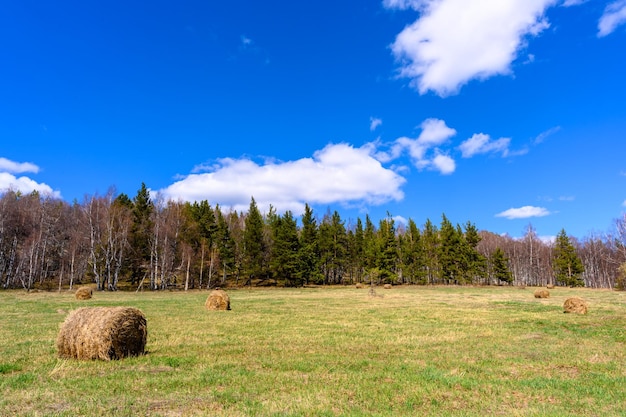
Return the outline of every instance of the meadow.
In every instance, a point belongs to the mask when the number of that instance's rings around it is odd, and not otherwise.
[[[79,301],[69,292],[0,291],[0,416],[487,416],[626,416],[626,292],[557,287],[546,300],[533,298],[534,288],[494,287],[412,287],[376,288],[376,296],[369,295],[369,287],[229,289],[232,311],[208,311],[203,307],[209,291],[169,292],[96,292],[91,300]],[[114,361],[81,361],[58,358],[55,343],[59,328],[69,311],[82,306],[120,306],[139,307],[147,317],[148,331],[146,355]],[[590,304],[587,315],[563,314],[563,301],[570,296],[580,296]]]

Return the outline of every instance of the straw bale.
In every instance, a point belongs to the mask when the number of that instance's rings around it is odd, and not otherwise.
[[[63,358],[112,360],[120,359],[126,357],[143,355],[147,339],[147,322],[143,313],[139,309],[128,307],[83,307],[71,312],[62,324],[56,343],[59,357]]]
[[[230,299],[227,293],[220,289],[214,289],[209,295],[205,303],[206,309],[211,310],[230,310]]]
[[[391,289],[392,287],[392,285],[390,284],[384,284],[383,288],[386,289]]]
[[[546,288],[549,289],[554,289],[555,287],[555,285],[553,284],[548,284]]]
[[[91,299],[92,297],[93,292],[92,288],[88,287],[81,287],[76,290],[75,295],[76,299],[80,300],[84,300]]]
[[[567,299],[564,303],[564,313],[569,313],[586,314],[588,310],[587,302],[581,298],[577,297],[572,297]]]
[[[550,296],[550,292],[544,289],[539,289],[534,292],[534,297],[537,298],[549,298]]]
[[[356,283],[356,288],[359,289],[364,288],[363,284],[361,283]]]

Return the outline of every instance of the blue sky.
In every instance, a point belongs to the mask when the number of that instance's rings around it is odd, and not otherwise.
[[[554,236],[562,229],[579,238],[608,231],[626,209],[626,1],[570,0],[465,0],[253,1],[56,2],[23,0],[6,2],[0,15],[0,189],[44,192],[72,202],[114,188],[133,197],[143,182],[156,194],[176,200],[205,199],[224,208],[247,210],[252,195],[264,211],[271,204],[281,213],[289,209],[298,217],[307,202],[319,216],[336,209],[347,222],[368,214],[375,222],[389,214],[400,220],[411,218],[421,226],[427,218],[439,225],[443,212],[454,223],[472,222],[480,229],[519,237],[530,224],[540,236]]]

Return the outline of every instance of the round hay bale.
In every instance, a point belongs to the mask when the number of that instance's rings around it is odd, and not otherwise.
[[[93,292],[92,288],[88,287],[81,287],[76,290],[75,295],[76,299],[80,300],[84,300],[91,299],[93,294]]]
[[[549,289],[554,289],[555,287],[555,285],[553,284],[548,284],[546,288]]]
[[[363,288],[363,284],[361,283],[356,283],[356,288],[359,289]]]
[[[588,310],[587,302],[581,298],[577,297],[572,297],[567,299],[564,303],[564,313],[569,313],[586,314]]]
[[[534,297],[537,298],[549,298],[550,296],[550,292],[544,289],[539,289],[534,292]]]
[[[392,287],[392,285],[390,284],[384,284],[383,288],[386,289],[391,289]]]
[[[124,307],[83,307],[71,312],[62,324],[56,343],[59,357],[90,360],[97,359],[108,361],[131,356],[143,355],[147,339],[147,322],[143,313],[136,308]]]
[[[211,310],[230,310],[230,300],[228,294],[224,291],[220,289],[216,289],[211,292],[208,297],[205,303],[206,309]]]

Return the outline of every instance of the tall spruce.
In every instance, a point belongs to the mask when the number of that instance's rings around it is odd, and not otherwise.
[[[155,209],[146,185],[142,182],[141,186],[133,200],[132,217],[132,222],[129,239],[131,250],[130,256],[131,284],[134,284],[136,280],[141,280],[150,273],[151,257],[151,245],[153,226],[152,216]],[[151,282],[151,289],[154,289],[155,282]]]
[[[301,286],[302,282],[301,278],[298,274],[299,264],[299,244],[297,224],[291,211],[287,211],[281,216],[276,217],[272,223],[272,237],[273,242],[269,267],[278,283],[282,282],[286,286]]]
[[[387,217],[379,222],[378,237],[379,245],[377,260],[377,264],[379,275],[379,279],[384,283],[395,283],[396,279],[397,279],[396,268],[398,253],[395,224],[394,220],[388,212]]]
[[[430,219],[427,219],[424,225],[423,232],[423,244],[425,260],[426,278],[428,284],[432,284],[439,283],[441,278],[441,269],[439,259],[439,248],[441,245],[441,241],[438,229]]]
[[[320,261],[318,245],[318,227],[311,207],[305,203],[305,209],[301,219],[302,225],[299,236],[299,263],[298,278],[304,284],[308,284],[309,281],[316,282],[320,279]]]
[[[445,214],[442,214],[442,219],[440,227],[440,244],[438,252],[441,271],[441,276],[445,284],[460,284],[464,283],[463,264],[465,261],[465,255],[462,248],[463,242],[459,229],[454,227]]]
[[[583,263],[577,254],[574,246],[563,228],[557,235],[553,255],[553,267],[556,280],[559,284],[573,287],[584,286],[582,275],[584,271]]]
[[[500,247],[498,246],[492,254],[490,259],[491,269],[493,277],[498,283],[502,283],[511,284],[514,279],[508,264],[509,261],[504,252]]]
[[[262,279],[266,278],[265,252],[266,248],[264,233],[264,221],[254,198],[252,196],[247,215],[245,218],[245,224],[243,236],[243,242],[244,246],[243,251],[243,268],[247,277],[246,284],[252,285],[252,279]]]
[[[478,252],[477,247],[481,240],[481,237],[475,225],[468,221],[464,227],[465,231],[464,234],[465,248],[466,252],[465,257],[466,264],[465,279],[466,283],[477,283],[487,278],[487,260],[483,255]]]

